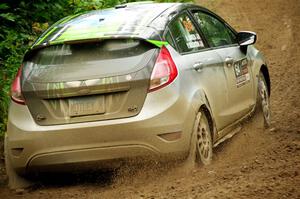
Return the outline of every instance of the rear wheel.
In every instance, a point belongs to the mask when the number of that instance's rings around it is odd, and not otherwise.
[[[186,162],[186,166],[190,167],[191,166],[195,166],[195,163],[202,165],[207,165],[211,163],[212,159],[212,153],[213,155],[212,148],[212,136],[207,117],[204,112],[205,111],[201,111],[197,113],[194,124],[194,128],[192,133],[190,149],[188,157]]]
[[[196,158],[197,162],[201,164],[206,165],[210,164],[212,160],[212,137],[210,127],[209,128],[209,123],[207,117],[203,111],[202,111],[197,114],[197,115],[195,123],[195,127],[194,132],[196,135]]]
[[[265,128],[269,128],[271,119],[270,114],[270,108],[269,95],[268,88],[266,82],[266,81],[262,72],[259,73],[258,84],[258,95],[257,108],[262,111],[262,112],[264,119],[264,124]]]
[[[14,189],[22,189],[30,187],[32,184],[33,183],[23,177],[18,175],[12,166],[11,163],[8,151],[7,142],[7,137],[5,136],[4,144],[4,148],[5,162],[6,173],[8,177],[8,184],[9,188]]]

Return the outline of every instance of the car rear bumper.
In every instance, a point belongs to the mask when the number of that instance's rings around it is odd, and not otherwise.
[[[47,126],[40,126],[35,123],[27,107],[13,102],[10,107],[7,136],[7,150],[13,167],[19,173],[25,173],[33,168],[52,168],[70,164],[80,166],[82,164],[92,162],[102,162],[130,158],[139,156],[143,157],[152,156],[168,156],[168,154],[181,154],[189,151],[190,141],[190,136],[192,129],[194,117],[194,111],[188,108],[185,101],[178,96],[175,96],[170,92],[163,91],[149,94],[146,99],[144,106],[139,115],[134,117],[120,119],[72,124]],[[170,141],[164,139],[158,135],[180,132],[180,138]]]

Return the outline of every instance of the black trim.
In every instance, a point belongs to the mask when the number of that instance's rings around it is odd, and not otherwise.
[[[222,49],[234,47],[239,47],[239,45],[237,44],[231,44],[233,45],[229,45],[217,47],[210,47],[195,51],[180,53],[178,51],[179,54],[184,55],[195,53],[210,51],[220,49]]]

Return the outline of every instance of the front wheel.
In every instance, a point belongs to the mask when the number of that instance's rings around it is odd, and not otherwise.
[[[261,71],[259,74],[258,81],[258,93],[257,108],[262,111],[262,112],[264,119],[264,124],[265,128],[268,128],[270,126],[271,118],[270,108],[269,93],[265,78],[264,77],[264,76]]]

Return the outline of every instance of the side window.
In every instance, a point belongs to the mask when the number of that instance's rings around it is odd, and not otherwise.
[[[204,44],[197,30],[196,29],[187,13],[183,13],[183,14],[175,18],[169,25],[169,30],[177,46],[177,48],[180,53],[185,52],[190,52],[199,50],[204,48]],[[168,33],[166,36],[166,40],[168,41]]]
[[[232,31],[222,22],[214,17],[208,14],[198,11],[199,12],[194,12],[194,17],[199,25],[206,39],[210,46],[214,47],[227,46],[225,45],[235,44],[236,42],[236,37]]]

